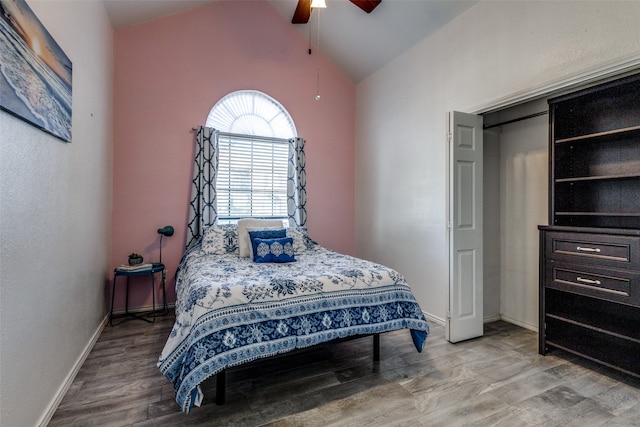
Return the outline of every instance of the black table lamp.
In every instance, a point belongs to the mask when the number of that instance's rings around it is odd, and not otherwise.
[[[161,235],[160,240],[160,258],[159,262],[162,263],[162,240],[164,236],[168,237],[173,235],[174,233],[174,228],[169,225],[164,227],[157,230],[157,232]]]
[[[159,315],[166,315],[168,312],[167,308],[166,293],[165,283],[166,281],[166,271],[162,263],[162,240],[164,236],[168,237],[174,235],[174,228],[169,225],[158,229],[157,231],[160,235],[160,253],[159,257],[160,259],[158,265],[163,266],[162,273],[162,278],[163,300],[163,314]]]

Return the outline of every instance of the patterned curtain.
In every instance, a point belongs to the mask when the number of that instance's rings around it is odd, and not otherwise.
[[[306,226],[307,213],[306,210],[306,162],[304,150],[304,139],[300,138],[291,138],[289,141],[288,181],[287,190],[287,207],[290,226]]]
[[[218,145],[218,131],[212,128],[201,126],[196,130],[196,150],[195,154],[192,185],[187,232],[187,248],[199,239],[205,227],[212,225],[217,221],[217,201],[216,184],[219,154]]]

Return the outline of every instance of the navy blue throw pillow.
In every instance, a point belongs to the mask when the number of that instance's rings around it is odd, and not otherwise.
[[[266,239],[256,238],[252,240],[253,257],[255,262],[260,263],[265,263],[270,262],[277,263],[294,262],[295,260],[293,248],[293,239],[284,237],[285,238]]]
[[[264,230],[247,231],[249,235],[249,239],[252,243],[255,238],[268,239],[282,238],[286,237],[286,229],[266,229]]]

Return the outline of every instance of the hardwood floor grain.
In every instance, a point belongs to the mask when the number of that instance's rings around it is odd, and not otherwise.
[[[51,426],[190,426],[206,425],[227,426],[465,426],[640,426],[640,381],[561,352],[553,353],[544,357],[537,354],[537,334],[504,322],[486,324],[484,337],[453,345],[444,339],[444,327],[434,324],[423,353],[416,352],[407,329],[384,334],[381,338],[381,362],[373,362],[371,338],[366,338],[312,348],[236,368],[227,373],[227,404],[215,406],[215,379],[203,383],[205,396],[202,406],[184,415],[175,403],[172,385],[158,371],[156,362],[175,319],[171,314],[157,319],[154,325],[134,320],[114,327],[106,327],[50,422]]]

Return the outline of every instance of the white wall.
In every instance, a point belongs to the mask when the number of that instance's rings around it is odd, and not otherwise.
[[[381,262],[397,269],[408,279],[423,309],[432,316],[444,320],[448,301],[448,260],[446,218],[446,138],[447,112],[451,110],[471,111],[476,107],[521,91],[536,88],[637,52],[640,29],[636,21],[640,13],[640,2],[533,2],[481,1],[449,24],[357,85],[356,149],[356,252],[360,256]]]
[[[73,103],[72,144],[67,144],[0,110],[0,230],[1,234],[0,273],[0,426],[30,426],[42,421],[77,360],[98,330],[107,311],[105,294],[110,248],[112,129],[112,32],[102,2],[40,1],[29,0],[28,4],[73,63]]]
[[[483,241],[483,314],[485,321],[494,321],[501,319],[501,241],[500,180],[501,176],[500,141],[501,128],[497,127],[484,131],[483,136]]]
[[[485,239],[492,237],[499,239],[500,245],[500,315],[504,319],[530,329],[537,330],[538,324],[538,255],[539,250],[537,225],[548,225],[548,114],[505,125],[500,127],[499,148],[499,164],[497,170],[500,176],[498,192],[500,201],[500,221],[498,233],[492,235],[485,233]],[[501,122],[539,112],[548,110],[546,99],[541,99],[485,117],[485,121]]]

